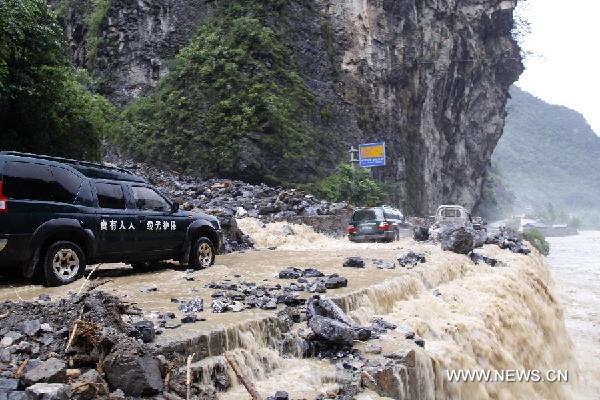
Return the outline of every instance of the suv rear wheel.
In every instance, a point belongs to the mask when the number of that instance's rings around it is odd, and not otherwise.
[[[42,266],[47,286],[57,286],[70,283],[78,279],[83,275],[86,265],[85,256],[82,250],[76,243],[68,241],[58,241],[49,246],[44,257]]]
[[[207,268],[214,264],[215,258],[215,248],[211,240],[205,237],[201,237],[196,240],[191,248],[190,261],[190,267],[196,269],[202,269]]]

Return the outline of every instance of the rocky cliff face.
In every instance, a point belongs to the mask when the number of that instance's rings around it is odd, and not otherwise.
[[[306,181],[334,168],[337,163],[347,160],[347,146],[374,140],[386,140],[388,165],[372,172],[377,179],[394,183],[396,199],[410,213],[430,213],[441,203],[460,203],[472,209],[479,199],[485,168],[502,133],[509,86],[518,78],[523,68],[518,46],[511,36],[516,0],[338,0],[304,0],[296,2],[278,2],[279,18],[283,20],[293,62],[297,65],[305,84],[315,96],[315,104],[307,122],[334,138],[334,145],[324,148],[318,143],[313,144],[319,152],[333,155],[322,160],[322,165],[297,168],[300,172],[286,180]],[[106,11],[97,28],[95,49],[90,48],[89,20],[86,16],[97,2],[77,6],[61,4],[67,38],[76,64],[87,66],[101,83],[101,90],[117,103],[123,105],[152,88],[168,70],[169,61],[188,41],[211,13],[214,5],[202,0],[107,0]],[[278,164],[257,149],[243,161],[237,175],[243,177],[245,168],[277,176]]]

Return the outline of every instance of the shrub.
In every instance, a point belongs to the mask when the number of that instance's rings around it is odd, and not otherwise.
[[[550,251],[550,245],[547,241],[544,235],[539,230],[533,229],[523,234],[524,239],[526,240],[542,254],[545,256],[549,255]]]
[[[355,167],[347,163],[344,163],[339,165],[334,174],[317,182],[317,183],[305,186],[306,189],[321,198],[334,202],[345,201],[355,206],[372,206],[381,205],[386,199],[384,188],[370,177],[368,170],[361,168]]]

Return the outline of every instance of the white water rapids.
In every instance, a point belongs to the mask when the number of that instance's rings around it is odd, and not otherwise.
[[[568,282],[560,272],[561,268],[567,269],[572,259],[558,243],[563,240],[566,250],[579,245],[578,237],[553,240],[554,254],[550,259],[558,281],[558,292],[542,257],[512,254],[495,246],[487,246],[483,251],[486,255],[500,259],[504,265],[496,268],[473,265],[467,257],[443,252],[436,246],[418,244],[410,241],[402,242],[403,246],[428,253],[428,263],[371,285],[343,302],[356,323],[367,324],[376,315],[403,328],[411,329],[426,340],[425,357],[419,376],[419,398],[444,399],[598,399],[598,293],[595,284],[583,282],[598,277],[598,271],[588,276],[590,266],[582,267],[578,276],[570,272],[572,288],[565,291],[563,285]],[[253,237],[259,248],[277,246],[278,250],[310,250],[312,259],[321,253],[324,257],[353,248],[358,256],[388,259],[395,244],[353,244],[344,239],[336,240],[314,233],[310,228],[293,225],[294,235],[286,236],[282,234],[283,223],[265,225],[255,220],[247,219],[239,222],[242,229]],[[330,394],[335,372],[325,361],[286,359],[269,352],[273,371],[254,375],[258,389],[267,394],[281,389],[289,391],[293,398],[309,398],[317,393]],[[568,371],[570,382],[449,382],[445,374],[446,369],[459,370],[555,370]],[[411,345],[400,332],[392,332],[375,341],[386,351],[400,351],[409,349]],[[265,354],[258,344],[254,350],[242,351],[247,371],[260,370],[258,365],[265,362]],[[564,311],[556,292],[565,303],[568,324],[577,341],[576,349],[581,369],[574,356],[573,343],[565,326]],[[240,386],[222,394],[222,398],[246,399],[247,395]],[[352,281],[369,272],[344,268],[340,273]],[[360,399],[380,399],[376,393],[368,391],[360,395]],[[588,239],[600,249],[600,234]],[[413,398],[407,388],[405,394],[399,398]],[[251,353],[261,354],[262,362]],[[585,290],[577,292],[578,287],[586,286]],[[582,256],[581,262],[590,260]],[[596,321],[591,323],[585,315]]]

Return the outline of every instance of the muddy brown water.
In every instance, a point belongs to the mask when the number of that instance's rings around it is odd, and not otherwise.
[[[600,231],[585,231],[576,236],[549,238],[551,246],[551,252],[547,260],[556,283],[559,298],[565,309],[565,319],[567,328],[573,339],[575,354],[579,363],[580,373],[580,382],[575,389],[574,398],[585,400],[595,400],[600,399]]]
[[[287,390],[293,398],[313,398],[319,394],[335,393],[337,384],[335,368],[327,361],[283,356],[267,345],[265,326],[248,324],[274,315],[274,311],[248,310],[238,313],[214,314],[210,312],[210,296],[215,290],[204,288],[208,282],[225,280],[275,284],[286,282],[275,277],[277,272],[287,266],[318,268],[326,274],[337,273],[348,278],[349,287],[328,291],[327,295],[339,298],[355,323],[366,324],[375,316],[416,332],[426,343],[423,355],[432,366],[422,375],[423,398],[504,399],[562,399],[572,397],[572,386],[559,383],[450,383],[444,377],[445,369],[568,369],[572,379],[577,372],[572,343],[565,327],[562,307],[556,302],[550,274],[541,257],[516,255],[493,246],[486,246],[481,252],[502,261],[502,266],[495,268],[474,264],[465,256],[441,251],[439,246],[416,243],[409,239],[389,244],[355,244],[317,234],[308,227],[293,225],[294,235],[285,236],[279,223],[264,226],[258,221],[246,219],[239,222],[240,226],[256,240],[258,250],[220,256],[215,266],[194,273],[195,281],[186,281],[182,270],[167,269],[141,274],[134,273],[125,265],[105,265],[101,269],[118,274],[102,288],[138,305],[147,313],[171,311],[181,315],[172,299],[203,298],[207,310],[199,314],[205,321],[166,331],[157,338],[157,343],[165,346],[219,329],[227,329],[224,342],[235,340],[237,349],[231,349],[240,365],[265,397],[279,390]],[[0,286],[0,300],[33,299],[43,292],[57,297],[80,288],[80,281],[62,288],[46,288],[34,285]],[[410,250],[426,253],[427,262],[413,269],[378,270],[372,263],[372,259],[394,260],[398,254]],[[418,348],[399,331],[393,331],[370,343],[380,344],[385,351],[399,351]],[[248,399],[248,394],[230,373],[235,387],[219,396],[223,399]],[[367,262],[367,269],[341,268],[343,261],[347,256],[362,256]],[[200,367],[210,369],[214,363],[222,362],[216,348],[214,356],[196,362]],[[358,396],[363,400],[381,398],[373,392],[367,391]],[[145,293],[142,288],[156,285],[159,291]]]

